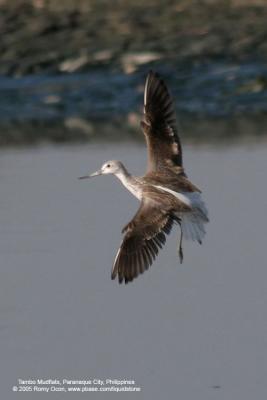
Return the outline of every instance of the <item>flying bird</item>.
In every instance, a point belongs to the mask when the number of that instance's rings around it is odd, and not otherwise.
[[[205,233],[205,224],[209,221],[207,209],[201,195],[200,189],[189,181],[183,167],[182,149],[178,131],[173,101],[165,83],[158,74],[150,71],[146,80],[144,92],[144,112],[141,126],[146,140],[148,157],[147,173],[141,177],[132,176],[120,161],[113,160],[105,162],[99,171],[79,178],[83,179],[106,174],[114,174],[121,182],[140,202],[140,206],[134,217],[123,229],[124,237],[115,258],[111,274],[112,279],[118,278],[119,283],[130,282],[149,268],[166,241],[166,237],[170,232],[175,222],[180,228],[180,237],[178,245],[178,252],[181,264],[183,260],[183,238],[195,241],[201,244]]]

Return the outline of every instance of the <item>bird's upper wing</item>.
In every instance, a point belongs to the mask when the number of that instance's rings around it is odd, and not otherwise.
[[[175,114],[173,102],[168,90],[163,80],[155,73],[151,71],[148,75],[146,81],[144,93],[144,117],[141,126],[145,135],[148,148],[148,172],[162,171],[167,168],[172,170],[177,173],[182,172],[182,150],[180,140],[177,133],[176,115]]]
[[[119,283],[131,281],[146,270],[153,262],[159,250],[164,244],[166,240],[166,234],[170,233],[173,223],[173,218],[166,212],[160,209],[155,202],[143,198],[139,209],[134,217],[126,226],[123,230],[125,233],[122,243],[118,251],[113,265],[111,278],[115,279],[118,274]]]

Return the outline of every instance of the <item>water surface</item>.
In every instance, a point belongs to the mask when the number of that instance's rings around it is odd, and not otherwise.
[[[210,213],[210,222],[203,245],[184,243],[184,265],[179,265],[177,254],[178,231],[174,229],[165,247],[150,270],[131,284],[124,286],[110,280],[110,272],[113,260],[121,239],[120,229],[129,221],[136,211],[139,203],[112,177],[101,177],[87,182],[77,180],[78,176],[96,169],[107,159],[120,158],[136,174],[143,173],[145,166],[145,148],[129,142],[121,146],[105,144],[91,146],[56,148],[48,147],[0,151],[0,246],[1,260],[0,298],[1,394],[7,400],[15,398],[28,399],[30,394],[12,393],[11,388],[18,378],[58,378],[81,379],[86,377],[132,379],[142,388],[142,394],[122,394],[123,398],[161,399],[165,397],[189,400],[226,399],[247,400],[266,396],[267,351],[266,290],[266,191],[267,145],[245,145],[228,148],[185,147],[185,162],[188,174],[194,183],[202,188]],[[54,399],[73,398],[71,394],[37,394],[40,399]],[[98,393],[89,397],[98,399],[117,399],[119,395]],[[76,394],[74,398],[89,398],[88,394]]]
[[[0,101],[0,121],[42,120],[61,119],[71,116],[80,116],[94,120],[118,117],[142,108],[143,92],[144,81],[149,68],[145,67],[133,74],[126,74],[116,71],[96,70],[89,73],[76,73],[72,74],[28,76],[16,79],[0,76],[0,87],[2,94]],[[204,115],[208,117],[231,115],[244,112],[252,113],[266,111],[267,83],[267,69],[265,64],[258,62],[245,63],[241,64],[221,62],[207,64],[203,63],[191,66],[181,64],[174,67],[161,67],[157,68],[167,82],[176,100],[178,109],[180,114],[184,112]]]

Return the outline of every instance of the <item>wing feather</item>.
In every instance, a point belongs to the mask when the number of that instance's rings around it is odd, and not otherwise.
[[[117,275],[119,283],[123,282],[127,283],[131,281],[150,267],[155,259],[160,249],[166,243],[166,236],[170,233],[174,221],[171,215],[157,207],[155,204],[146,199],[142,201],[139,209],[134,217],[123,230],[125,233],[122,243],[118,251],[113,265],[111,277],[115,279]]]
[[[146,138],[148,149],[148,172],[162,171],[167,168],[172,170],[176,173],[182,172],[182,149],[179,137],[178,138],[176,118],[173,102],[167,87],[162,79],[154,72],[150,71],[147,77],[144,92],[144,118],[141,124]]]

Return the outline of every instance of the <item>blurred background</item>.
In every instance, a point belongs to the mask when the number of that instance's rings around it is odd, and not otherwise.
[[[28,400],[28,393],[13,393],[12,388],[21,379],[133,379],[142,392],[133,396],[139,399],[234,400],[266,399],[267,354],[266,185],[267,157],[267,1],[231,0],[226,1],[162,0],[0,0],[0,355],[1,398]],[[142,175],[146,167],[146,150],[143,135],[139,127],[142,110],[145,77],[150,68],[161,73],[173,95],[178,116],[186,171],[191,181],[201,189],[209,211],[210,220],[203,245],[184,242],[184,262],[180,266],[177,254],[179,231],[175,229],[149,271],[127,286],[110,280],[110,270],[121,239],[121,228],[136,214],[138,201],[110,176],[80,182],[77,177],[96,170],[108,159],[121,159],[133,174]],[[66,399],[67,393],[38,393],[38,399]],[[94,398],[116,400],[119,395],[98,393]],[[125,392],[123,399],[134,398]]]
[[[193,141],[234,141],[246,138],[265,140],[265,130],[267,95],[267,2],[263,0],[184,0],[179,1],[135,0],[76,0],[0,0],[0,145],[35,143],[46,141],[58,142],[99,140],[105,137],[123,139],[130,136],[134,140],[142,140],[138,131],[145,75],[152,68],[158,71],[166,78],[175,98],[181,125],[185,131],[184,140]]]

